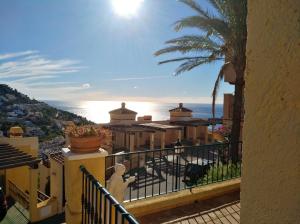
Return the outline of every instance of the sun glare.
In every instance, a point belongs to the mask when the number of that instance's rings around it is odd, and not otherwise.
[[[121,102],[115,101],[84,101],[79,105],[80,111],[83,113],[79,114],[94,122],[99,123],[106,123],[110,121],[110,116],[108,112],[115,109],[120,108]],[[162,115],[160,108],[158,105],[150,102],[140,102],[128,101],[130,102],[126,102],[126,107],[137,112],[138,112],[137,116],[152,115],[154,120],[158,120],[167,119],[168,115],[168,113],[166,114],[167,116]],[[166,111],[168,112],[167,108]]]
[[[136,15],[141,5],[141,3],[145,0],[111,0],[112,2],[113,8],[116,14],[123,17],[130,18]]]

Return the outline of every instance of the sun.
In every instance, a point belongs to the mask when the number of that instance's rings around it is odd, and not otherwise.
[[[145,0],[111,0],[113,7],[114,10],[116,14],[123,17],[130,18],[136,15],[141,5],[141,3]]]

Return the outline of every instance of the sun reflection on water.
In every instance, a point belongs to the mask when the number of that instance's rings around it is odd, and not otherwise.
[[[82,110],[82,115],[86,117],[88,119],[97,123],[106,123],[110,121],[110,117],[108,112],[110,111],[121,107],[121,102],[115,101],[85,101],[81,103],[80,107],[83,111]],[[138,112],[137,116],[152,115],[153,120],[157,120],[164,119],[166,118],[167,114],[164,116],[159,109],[159,105],[157,103],[147,102],[136,102],[130,101],[132,102],[126,102],[126,108]]]
[[[121,106],[121,101],[47,101],[48,104],[59,109],[71,112],[81,116],[85,117],[89,120],[98,123],[108,123],[110,120],[109,111],[120,108]],[[143,102],[126,101],[126,108],[130,109],[137,112],[137,116],[152,115],[152,120],[155,121],[161,120],[165,120],[169,119],[169,110],[173,108],[178,106],[178,104],[174,103]],[[193,111],[193,117],[198,118],[211,118],[211,104],[198,104],[186,103],[183,105]],[[222,118],[223,114],[223,105],[216,105],[216,117]]]

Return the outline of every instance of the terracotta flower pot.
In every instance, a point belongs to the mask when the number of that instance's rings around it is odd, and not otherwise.
[[[101,145],[101,141],[99,136],[81,137],[71,137],[71,136],[69,137],[70,141],[70,149],[72,152],[79,153],[86,153],[93,152],[98,151]]]

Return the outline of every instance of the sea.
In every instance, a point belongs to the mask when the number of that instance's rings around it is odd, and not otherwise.
[[[44,101],[52,106],[65,111],[71,112],[84,117],[93,122],[98,123],[106,123],[110,121],[109,112],[110,111],[121,107],[121,102],[117,101]],[[137,116],[152,115],[152,121],[160,120],[164,120],[169,119],[169,110],[178,106],[178,104],[174,103],[167,103],[145,102],[135,102],[131,101],[126,103],[126,108],[136,111],[138,113]],[[193,112],[193,117],[198,118],[212,118],[212,108],[211,104],[184,103],[183,106],[192,110]],[[223,115],[223,104],[216,104],[216,117],[220,119]]]

